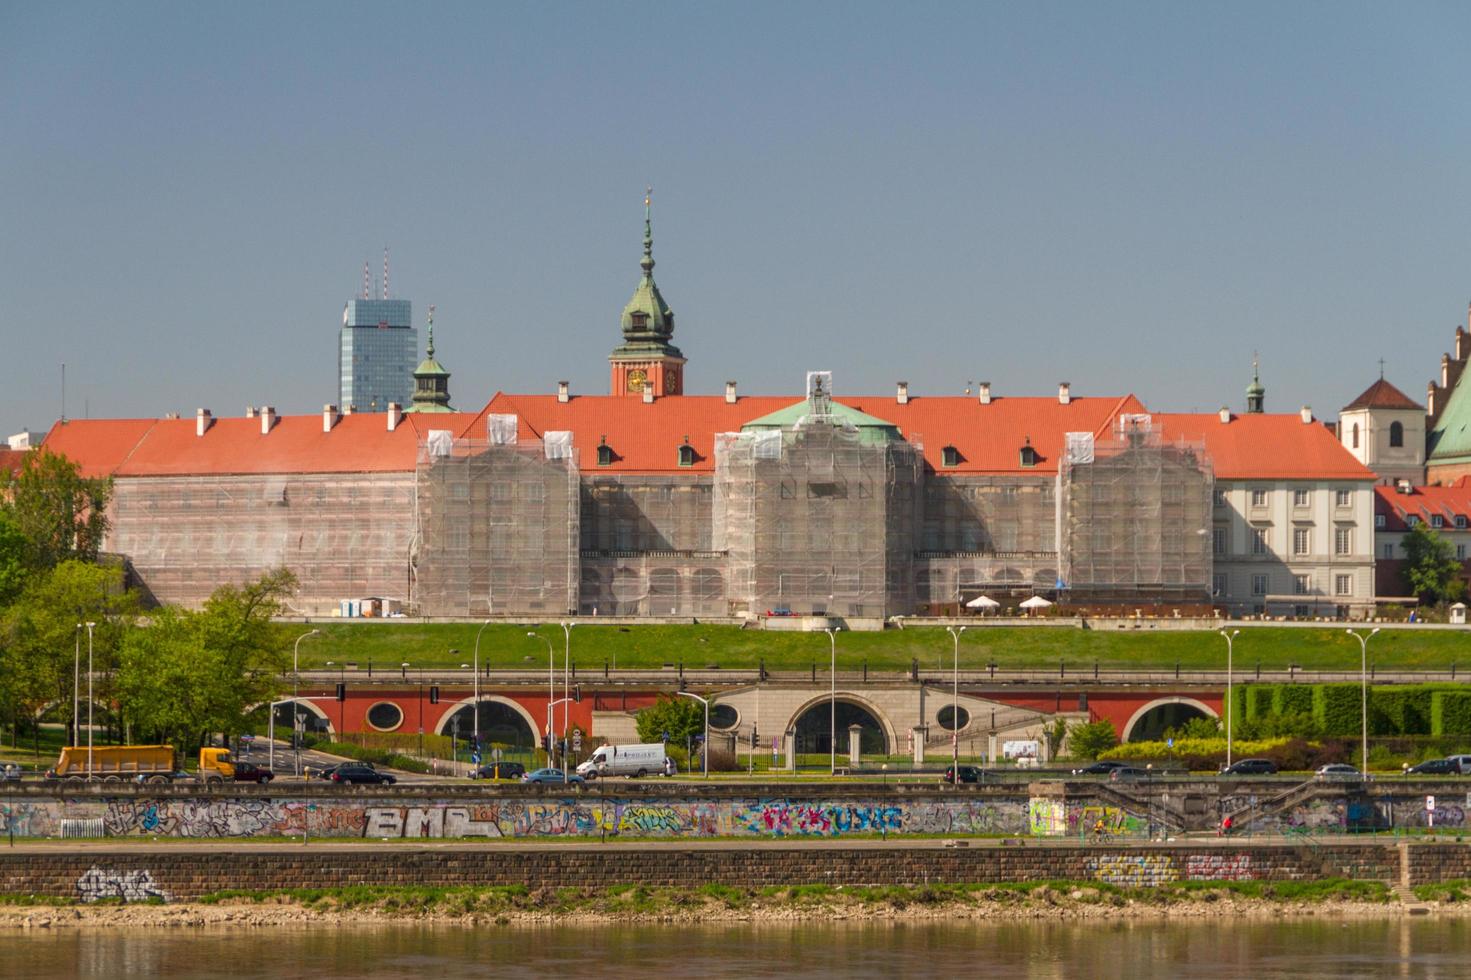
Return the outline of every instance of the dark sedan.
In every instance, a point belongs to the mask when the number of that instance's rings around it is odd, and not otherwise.
[[[984,779],[984,774],[978,767],[962,765],[957,768],[948,766],[943,777],[943,781],[949,783],[981,783]]]
[[[359,763],[344,763],[335,767],[330,776],[332,782],[340,784],[373,784],[392,785],[396,783],[396,778],[390,774],[379,772],[371,766]]]
[[[1407,769],[1407,774],[1432,775],[1456,775],[1461,773],[1459,767],[1454,761],[1445,758],[1427,760]]]
[[[498,762],[482,766],[472,773],[472,778],[493,780],[502,779],[519,779],[525,775],[526,771],[523,764],[516,762]]]
[[[1072,770],[1073,775],[1108,775],[1117,769],[1133,768],[1127,763],[1118,761],[1097,761],[1088,766]]]

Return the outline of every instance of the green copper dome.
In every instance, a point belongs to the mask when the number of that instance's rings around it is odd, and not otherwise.
[[[655,262],[652,256],[651,198],[646,196],[645,233],[643,241],[643,254],[640,263],[642,275],[633,295],[623,310],[621,320],[623,342],[614,353],[615,357],[651,353],[663,355],[683,356],[669,342],[674,330],[674,314],[662,296],[653,276]]]
[[[429,311],[426,356],[413,373],[415,381],[412,403],[405,411],[416,413],[448,413],[453,411],[450,402],[448,384],[450,373],[434,358],[433,315],[435,307],[431,304]]]

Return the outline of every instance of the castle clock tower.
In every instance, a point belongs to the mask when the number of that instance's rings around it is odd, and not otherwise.
[[[664,300],[653,278],[651,215],[651,188],[645,198],[645,231],[641,263],[642,276],[633,296],[623,311],[621,321],[623,341],[609,356],[611,368],[611,394],[641,397],[649,390],[655,398],[682,394],[685,359],[679,349],[673,345],[674,315]]]

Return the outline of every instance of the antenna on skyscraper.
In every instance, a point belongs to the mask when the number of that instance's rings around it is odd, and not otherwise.
[[[385,245],[384,252],[384,267],[382,287],[382,299],[387,300],[389,297],[389,250]]]
[[[367,300],[371,298],[371,285],[370,268],[369,263],[365,260],[363,274],[363,299]]]

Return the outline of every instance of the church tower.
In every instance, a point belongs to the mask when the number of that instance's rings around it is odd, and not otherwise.
[[[413,373],[414,387],[411,406],[405,411],[415,413],[452,413],[448,386],[450,374],[435,358],[433,327],[433,317],[435,308],[432,304],[429,308],[426,356]]]
[[[673,345],[674,315],[664,300],[654,280],[653,273],[650,188],[645,197],[645,230],[641,263],[642,276],[633,296],[623,311],[621,321],[623,341],[609,356],[611,368],[611,395],[663,397],[682,393],[682,370],[686,361],[679,349]]]
[[[1259,378],[1259,368],[1257,356],[1253,355],[1253,378],[1246,390],[1246,413],[1251,414],[1260,414],[1264,412],[1264,405],[1265,389]]]

